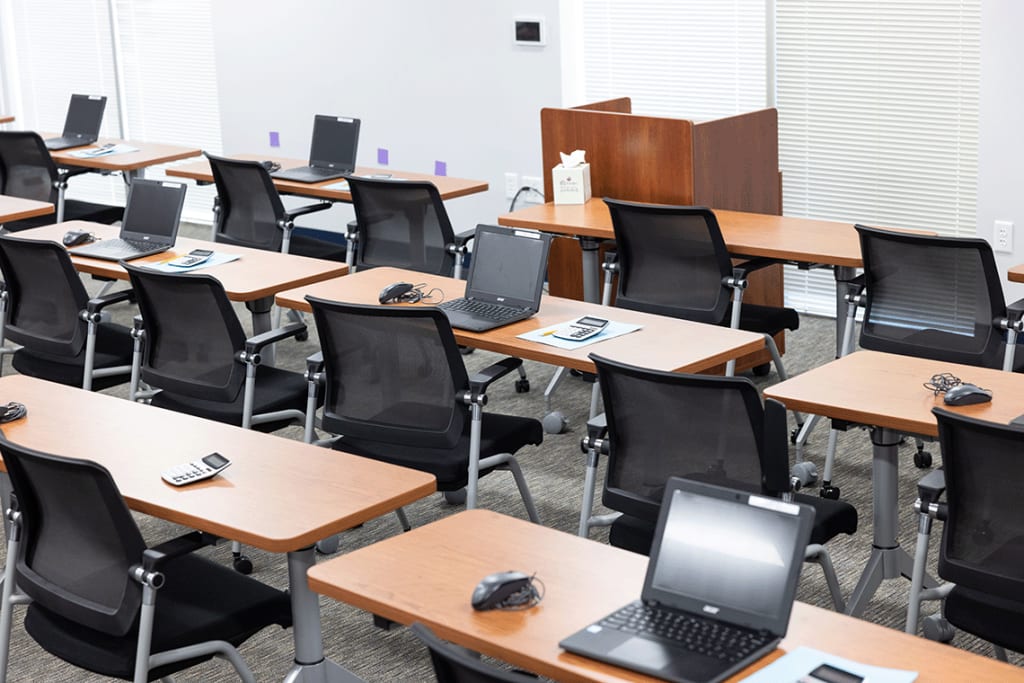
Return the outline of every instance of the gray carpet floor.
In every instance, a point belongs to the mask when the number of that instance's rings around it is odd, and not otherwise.
[[[580,508],[584,462],[578,443],[585,430],[591,385],[574,379],[563,382],[555,397],[555,407],[565,413],[569,426],[566,433],[547,436],[541,446],[523,451],[520,458],[544,524],[575,534]],[[384,631],[373,626],[370,614],[324,598],[321,603],[326,655],[369,682],[433,680],[426,654],[406,628]],[[854,536],[838,538],[829,545],[844,594],[849,596],[869,555],[871,535],[871,449],[867,431],[855,429],[841,435],[834,481],[860,512],[860,528]],[[15,620],[9,681],[110,681],[72,668],[40,649],[23,631],[18,613]],[[834,321],[804,315],[800,329],[787,337],[786,365],[792,375],[831,360],[834,353]],[[242,646],[242,653],[260,681],[281,680],[291,666],[291,634],[274,627],[259,634]],[[511,378],[496,383],[489,393],[489,410],[540,417],[544,414],[543,390],[554,368],[534,363],[526,363],[533,389],[527,394],[515,394]],[[912,466],[913,440],[901,447],[900,490],[900,538],[905,547],[913,548],[917,518],[911,506],[916,493],[914,485],[921,472]],[[888,581],[881,586],[864,617],[885,626],[903,629],[908,581]],[[510,475],[504,472],[485,477],[480,486],[480,506],[525,519],[525,511]],[[400,532],[393,515],[387,515],[342,535],[340,553],[362,547]],[[254,577],[283,589],[287,584],[284,556],[247,549],[255,564]],[[832,605],[819,568],[805,564],[798,599],[827,608]],[[419,526],[463,509],[446,504],[438,494],[406,508],[412,525]],[[215,660],[177,675],[177,681],[213,682],[238,680],[229,666]],[[301,371],[306,357],[317,349],[313,332],[309,342],[292,341],[278,346],[278,365]],[[159,543],[183,530],[163,521],[139,515],[139,523],[147,540]],[[819,427],[810,439],[806,455],[820,467],[827,441],[827,429]],[[991,656],[989,646],[959,632],[953,645]],[[490,364],[497,356],[479,351],[464,357],[469,371]],[[230,563],[230,547],[226,544],[206,551],[217,560]],[[183,225],[183,233],[205,238],[209,229]],[[278,438],[302,438],[298,427],[277,432]],[[755,380],[760,387],[779,381],[775,373]],[[115,314],[117,320],[130,320],[131,309],[124,307]],[[606,542],[606,534],[599,530],[591,534],[596,542]],[[74,436],[69,436],[66,454],[74,456]],[[114,388],[109,393],[126,397],[126,388]],[[239,316],[248,324],[248,313],[239,306]],[[933,535],[932,567],[936,553],[937,534]],[[1019,665],[1022,659],[1010,656]]]

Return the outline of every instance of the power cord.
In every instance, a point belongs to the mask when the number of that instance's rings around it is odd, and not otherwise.
[[[532,192],[538,195],[543,199],[544,195],[537,189],[531,186],[523,186],[516,192],[511,201],[509,209],[509,213],[515,210],[516,203],[521,196],[526,192]]]

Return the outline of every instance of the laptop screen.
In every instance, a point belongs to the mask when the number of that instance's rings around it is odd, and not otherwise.
[[[340,170],[348,172],[354,170],[358,143],[360,120],[354,118],[317,115],[315,117],[310,156],[310,165]]]
[[[140,179],[136,179],[131,184],[121,230],[121,237],[125,239],[138,240],[148,240],[158,243],[173,243],[176,237],[186,189],[186,185],[182,183]]]
[[[63,133],[65,137],[83,136],[88,137],[97,137],[101,127],[106,101],[106,96],[93,96],[77,94],[72,94],[69,106]]]
[[[514,230],[496,226],[478,225],[474,239],[471,266],[466,287],[466,297],[523,308],[538,306],[542,292],[551,235],[525,230]]]
[[[813,508],[682,479],[673,479],[662,507],[661,534],[656,537],[642,597],[678,608],[719,617],[726,621],[782,634],[786,629],[813,517]]]

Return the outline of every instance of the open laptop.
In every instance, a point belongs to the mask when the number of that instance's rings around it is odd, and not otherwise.
[[[721,681],[772,651],[786,632],[815,511],[811,507],[686,479],[670,478],[667,484],[641,598],[560,642],[565,650],[679,683],[708,683]]]
[[[438,305],[446,314],[452,327],[478,332],[492,329],[531,317],[539,310],[551,236],[545,233],[486,225],[478,225],[475,232],[471,264],[464,297],[443,302]]]
[[[114,239],[96,241],[73,249],[72,254],[114,261],[135,259],[165,251],[174,246],[178,230],[186,189],[186,184],[166,181],[136,179],[131,183],[119,237]]]
[[[107,98],[103,96],[72,94],[63,131],[61,137],[46,139],[44,143],[48,150],[59,150],[91,144],[98,139]]]
[[[356,158],[360,124],[360,120],[355,118],[315,115],[309,162],[307,166],[297,167],[273,172],[271,177],[307,183],[314,183],[343,177],[354,172]]]

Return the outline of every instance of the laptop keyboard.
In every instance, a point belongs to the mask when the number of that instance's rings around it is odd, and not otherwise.
[[[112,257],[125,257],[134,255],[140,252],[149,251],[160,246],[145,241],[135,240],[126,240],[122,238],[111,238],[95,244],[94,249],[101,250],[103,253]]]
[[[496,322],[523,314],[522,309],[491,303],[460,298],[440,303],[439,308],[448,311],[461,311],[477,317]]]
[[[639,602],[628,605],[602,620],[599,624],[624,632],[650,635],[676,644],[688,650],[724,661],[738,661],[764,645],[772,639],[771,634],[732,626],[715,620],[705,619],[673,610],[668,610]]]

